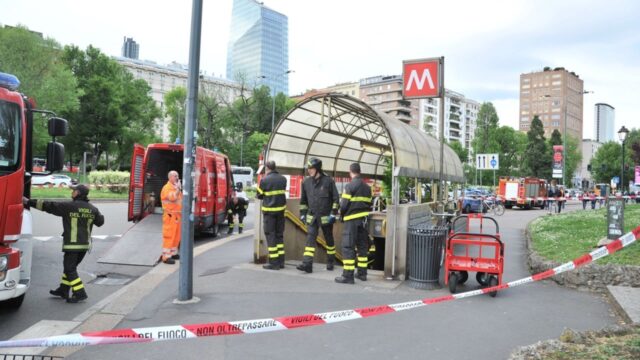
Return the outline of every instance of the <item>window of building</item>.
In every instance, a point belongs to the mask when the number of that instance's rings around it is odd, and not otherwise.
[[[558,80],[556,81],[554,81],[553,80],[552,85],[561,85],[562,83],[562,81]]]
[[[526,85],[522,85],[522,89],[529,89],[530,87],[530,85],[528,84],[524,84]]]
[[[552,116],[551,114],[551,119],[555,120],[559,120],[561,117],[561,115],[559,114],[553,114]]]
[[[522,116],[521,119],[522,122],[528,122],[529,120],[529,116]]]
[[[553,121],[552,124],[553,127],[559,127],[559,121]]]

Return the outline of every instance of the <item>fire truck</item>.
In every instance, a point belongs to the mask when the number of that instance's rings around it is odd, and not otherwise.
[[[48,121],[48,131],[53,140],[47,144],[47,169],[48,173],[62,170],[64,159],[64,146],[55,141],[55,137],[67,135],[68,121],[57,117],[53,112],[35,109],[35,102],[18,92],[20,81],[13,75],[0,72],[0,307],[19,308],[22,304],[31,281],[32,243],[32,217],[30,211],[23,207],[22,196],[30,197],[31,178],[40,174],[32,172],[33,158],[32,151],[33,145],[34,113],[43,113],[51,116]]]
[[[498,195],[504,202],[505,208],[510,209],[514,206],[525,209],[529,209],[537,207],[544,208],[544,199],[547,194],[547,184],[546,180],[533,177],[515,178],[517,177],[500,177],[498,191]]]

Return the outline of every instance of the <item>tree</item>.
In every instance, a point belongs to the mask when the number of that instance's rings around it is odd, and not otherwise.
[[[187,90],[183,87],[177,87],[164,94],[165,116],[170,117],[169,128],[169,138],[172,139],[182,138],[182,134],[184,133],[184,127],[186,115],[186,104]]]
[[[476,154],[499,153],[499,146],[496,137],[496,131],[498,128],[499,120],[496,109],[493,104],[489,102],[486,102],[481,105],[477,118],[477,125],[475,131],[475,135],[471,145],[473,150],[474,158]],[[487,184],[493,182],[493,172],[489,171],[478,171],[478,175],[480,178],[480,183]]]
[[[551,170],[551,159],[544,136],[544,130],[543,125],[538,116],[535,115],[531,123],[531,127],[527,134],[528,142],[524,156],[524,162],[527,173],[527,175],[542,178],[549,178]]]
[[[563,142],[561,133],[556,129],[554,129],[549,140],[550,147],[553,148],[553,146],[558,145],[563,145]]]
[[[463,147],[463,146],[459,141],[455,140],[454,140],[449,143],[449,146],[455,151],[458,156],[462,164],[468,163],[469,153],[469,151]]]
[[[508,126],[503,126],[495,129],[495,140],[498,146],[498,153],[500,157],[500,167],[497,172],[499,176],[518,176],[521,169],[521,163],[526,141],[524,138],[526,138],[525,134],[518,131]]]
[[[564,184],[568,186],[572,186],[572,182],[573,176],[582,160],[582,156],[580,148],[580,142],[575,138],[568,135],[566,144],[567,144],[565,164],[566,168],[563,174],[564,178]]]
[[[39,109],[46,109],[61,114],[77,110],[79,106],[79,97],[82,93],[72,73],[61,61],[61,47],[54,39],[48,38],[44,39],[24,27],[8,28],[0,28],[0,70],[17,76],[21,82],[20,91],[35,100]],[[34,154],[44,154],[49,138],[45,122],[36,120],[34,132]]]
[[[591,172],[594,178],[597,183],[609,183],[613,177],[618,177],[621,175],[622,167],[622,146],[613,140],[602,145],[597,151],[591,161]],[[633,174],[633,169],[630,165],[624,176],[626,182],[632,178]],[[631,164],[631,155],[629,152],[625,152],[625,164]]]
[[[629,151],[634,165],[640,165],[640,129],[635,129],[635,128],[630,131],[625,142],[627,147],[624,151]]]

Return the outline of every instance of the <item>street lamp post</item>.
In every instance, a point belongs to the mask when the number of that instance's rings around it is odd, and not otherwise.
[[[272,123],[271,129],[272,133],[274,131],[275,119],[275,97],[277,93],[275,83],[274,81],[272,88],[273,86],[272,105]],[[265,79],[269,79],[274,80],[282,76],[288,75],[289,74],[296,71],[292,70],[288,70],[285,72],[271,77],[264,75],[259,76],[258,78]]]
[[[625,184],[624,180],[625,164],[624,165],[625,157],[625,141],[629,131],[625,126],[621,126],[623,127],[618,131],[618,136],[620,140],[622,143],[622,161],[621,178],[621,182],[620,191],[622,195],[624,192],[624,184]]]

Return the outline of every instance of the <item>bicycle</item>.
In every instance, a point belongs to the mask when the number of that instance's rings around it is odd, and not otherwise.
[[[497,216],[501,216],[505,213],[505,208],[503,204],[499,200],[495,199],[493,200],[495,201],[490,202],[486,199],[483,199],[483,206],[485,210],[486,208],[486,212],[491,212],[495,215]]]

